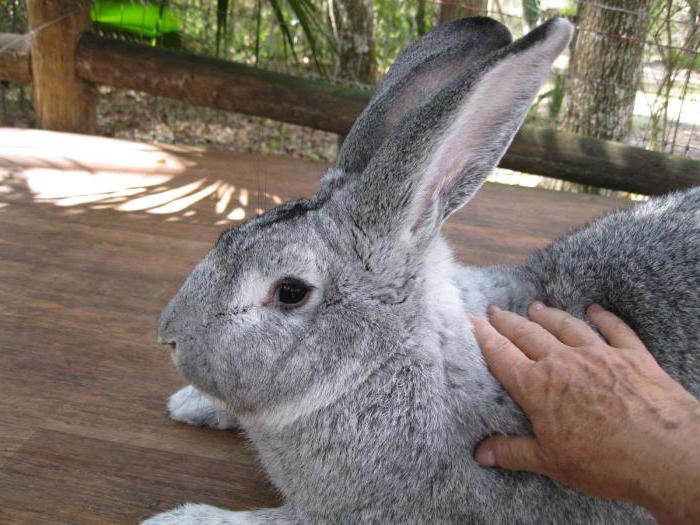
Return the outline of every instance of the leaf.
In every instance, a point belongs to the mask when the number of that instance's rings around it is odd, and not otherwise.
[[[318,59],[318,50],[315,31],[325,34],[325,32],[319,23],[316,14],[316,7],[308,0],[287,0],[292,10],[295,14],[300,24],[311,49],[312,56],[317,69],[324,77],[327,76],[325,71]]]
[[[279,3],[278,0],[269,0],[269,1],[281,30],[282,30],[284,36],[290,47],[291,53],[294,60],[298,65],[298,61],[294,45],[294,41],[290,30]]]

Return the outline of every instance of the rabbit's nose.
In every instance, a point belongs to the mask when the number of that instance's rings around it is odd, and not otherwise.
[[[162,345],[169,345],[171,349],[175,350],[176,346],[176,342],[174,340],[170,340],[162,337],[159,335],[157,339],[157,342]]]

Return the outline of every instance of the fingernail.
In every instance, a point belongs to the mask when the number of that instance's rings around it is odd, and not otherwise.
[[[591,312],[599,312],[603,310],[603,309],[599,304],[593,303],[588,307],[588,311]]]
[[[546,307],[545,306],[542,302],[538,301],[534,301],[531,305],[531,309],[534,311],[540,311],[544,309]]]
[[[488,467],[492,467],[496,466],[496,460],[494,452],[490,447],[486,447],[482,446],[482,447],[477,448],[475,455],[476,462],[483,466]]]
[[[501,312],[501,309],[494,305],[489,305],[487,309],[487,313],[489,318],[495,315],[500,312]]]

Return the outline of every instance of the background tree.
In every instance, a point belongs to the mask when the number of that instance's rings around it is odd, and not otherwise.
[[[465,16],[482,16],[487,14],[488,10],[488,0],[441,0],[439,15],[439,25]]]
[[[426,32],[426,0],[417,0],[416,14],[415,15],[416,32],[418,36],[423,36]]]
[[[336,72],[337,77],[355,80],[365,83],[371,83],[375,80],[376,68],[376,62],[374,45],[372,0],[329,0],[329,15],[331,27],[337,45],[338,65]]]
[[[578,29],[570,65],[563,106],[562,128],[568,131],[599,138],[621,141],[630,133],[635,98],[640,78],[642,60],[649,18],[648,14],[649,0],[606,0],[605,5],[601,2],[579,1],[578,20]]]

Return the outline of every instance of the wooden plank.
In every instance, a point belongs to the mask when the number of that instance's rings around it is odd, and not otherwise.
[[[181,54],[172,51],[85,35],[80,41],[77,52],[77,74],[90,81],[177,99],[190,103],[256,115],[346,135],[372,94],[351,88],[274,73],[230,62]],[[650,195],[655,195],[700,184],[700,161],[672,156],[614,142],[583,137],[550,129],[541,129],[525,126],[516,137],[501,163],[502,167],[590,185]]]
[[[164,411],[166,397],[183,385],[164,352],[154,341],[158,314],[221,230],[238,222],[221,218],[235,206],[229,203],[222,215],[215,212],[216,199],[199,199],[177,213],[153,214],[149,210],[117,211],[122,202],[105,203],[105,198],[71,204],[42,196],[50,190],[83,198],[100,189],[98,182],[132,181],[158,175],[158,167],[170,178],[154,187],[152,195],[178,189],[202,177],[249,189],[247,210],[255,206],[256,191],[272,193],[282,200],[308,195],[316,189],[324,164],[270,157],[146,145],[102,138],[28,130],[0,130],[0,433],[0,523],[10,525],[32,523],[130,523],[188,501],[239,509],[278,504],[273,491],[260,471],[254,452],[238,432],[200,429],[167,421]],[[470,204],[451,218],[445,229],[461,261],[474,264],[520,263],[536,248],[607,211],[626,205],[629,201],[487,184]],[[265,209],[276,204],[268,198]]]
[[[31,75],[30,52],[29,37],[26,35],[18,34],[0,33],[0,81],[9,81],[22,84],[27,84],[31,82]]]
[[[52,430],[42,430],[22,447],[12,460],[8,461],[0,472],[0,522],[5,523],[95,523],[133,523],[183,503],[182,494],[187,494],[186,500],[231,507],[239,510],[278,505],[277,501],[254,463],[230,458],[207,459],[190,455],[187,451],[176,453],[140,447],[125,443],[120,444]]]
[[[75,66],[75,51],[79,36],[90,28],[90,3],[77,0],[27,0],[27,12],[30,31],[34,31],[31,40],[31,59],[34,109],[39,127],[52,130],[91,133],[96,133],[96,109],[97,99],[95,86],[84,80],[77,77]]]

